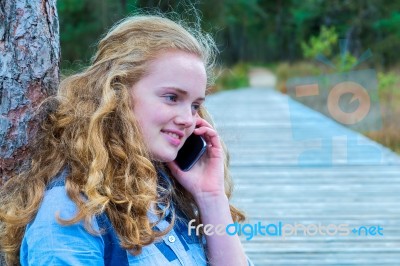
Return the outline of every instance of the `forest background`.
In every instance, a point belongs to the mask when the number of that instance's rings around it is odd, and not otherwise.
[[[400,46],[400,2],[385,0],[332,1],[314,0],[301,1],[291,0],[268,1],[264,0],[212,0],[192,1],[166,0],[162,1],[124,0],[58,0],[57,5],[60,23],[61,52],[62,56],[61,65],[63,75],[68,75],[86,66],[95,50],[96,44],[102,34],[116,22],[132,13],[156,10],[169,13],[174,11],[178,17],[190,22],[194,19],[193,12],[200,14],[203,31],[211,33],[216,40],[220,51],[218,66],[218,78],[214,87],[214,91],[227,89],[244,88],[249,86],[249,71],[254,67],[267,69],[275,74],[278,80],[276,89],[287,93],[287,81],[292,78],[322,75],[367,69],[374,69],[377,74],[377,87],[382,120],[382,125],[379,130],[360,132],[400,153],[400,89],[400,54],[397,50]]]

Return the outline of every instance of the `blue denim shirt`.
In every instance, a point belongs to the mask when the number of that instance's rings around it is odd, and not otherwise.
[[[120,266],[131,265],[202,265],[208,265],[204,251],[195,235],[188,236],[187,224],[177,221],[172,230],[158,241],[144,247],[141,254],[135,256],[120,247],[118,239],[106,214],[92,218],[92,225],[95,230],[106,229],[106,233],[101,235],[93,235],[87,232],[82,222],[67,226],[59,224],[56,219],[56,214],[59,213],[60,218],[67,219],[74,217],[77,211],[75,203],[68,197],[65,187],[65,177],[68,171],[64,170],[54,180],[46,192],[35,219],[27,225],[20,249],[20,262],[22,266],[29,265],[71,265],[75,266],[104,265],[116,265]],[[164,230],[170,223],[168,218],[161,221],[157,226],[156,230]],[[151,221],[157,217],[149,211],[148,215]]]

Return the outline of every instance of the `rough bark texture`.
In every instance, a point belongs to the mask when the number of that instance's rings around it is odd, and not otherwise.
[[[59,28],[56,6],[56,0],[0,0],[0,184],[6,180],[12,170],[20,164],[26,157],[26,145],[32,137],[35,131],[35,125],[30,122],[34,109],[44,98],[55,93],[59,80],[59,63],[60,59]]]

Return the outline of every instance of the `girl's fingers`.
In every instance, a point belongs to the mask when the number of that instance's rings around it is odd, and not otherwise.
[[[205,120],[206,119],[200,118],[196,121],[196,127],[200,127],[205,126],[210,128],[214,128]]]
[[[220,142],[219,137],[217,133],[214,129],[207,127],[203,126],[203,127],[198,128],[194,131],[196,135],[203,135],[206,140],[207,144],[211,144],[211,146],[220,148]]]
[[[212,148],[222,149],[218,133],[217,132],[205,119],[201,118],[199,118],[196,122],[196,126],[197,128],[193,132],[197,135],[202,135],[204,138],[206,142],[208,147],[214,147]]]
[[[196,134],[199,135],[206,135],[206,137],[218,137],[218,135],[216,131],[214,129],[206,127],[201,127],[194,130],[195,135]]]

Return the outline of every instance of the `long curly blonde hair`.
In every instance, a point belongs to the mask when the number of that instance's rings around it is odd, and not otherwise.
[[[198,29],[189,27],[160,16],[141,15],[126,18],[111,29],[99,43],[97,51],[90,66],[80,73],[70,76],[61,82],[57,95],[49,98],[42,105],[40,129],[32,143],[29,167],[9,180],[0,190],[0,244],[9,265],[18,264],[20,247],[26,225],[34,219],[43,198],[46,187],[59,172],[67,166],[70,170],[65,182],[67,193],[77,206],[78,212],[72,220],[59,220],[60,223],[68,225],[83,220],[88,231],[95,233],[89,224],[93,216],[105,211],[119,237],[122,247],[136,254],[140,253],[143,246],[148,245],[171,229],[172,225],[165,232],[155,232],[147,215],[150,207],[161,201],[168,204],[172,203],[189,219],[195,219],[197,223],[201,223],[201,215],[192,196],[177,182],[171,182],[172,189],[160,187],[158,180],[156,167],[163,167],[151,161],[139,128],[132,111],[133,105],[128,91],[146,72],[149,62],[157,57],[162,51],[175,49],[194,54],[203,60],[207,71],[209,85],[213,82],[212,71],[217,50],[212,38]],[[225,174],[226,195],[230,197],[232,189],[228,168],[228,154],[226,151]],[[230,205],[233,221],[243,221],[245,215],[234,207]],[[206,111],[203,107],[199,112],[200,116],[211,122]],[[160,198],[160,193],[163,189],[166,194]],[[164,210],[159,215],[165,215]],[[84,193],[85,199],[80,196]]]

